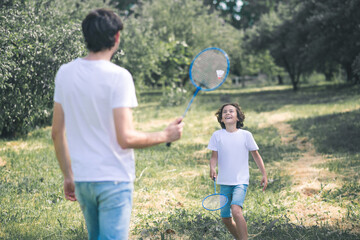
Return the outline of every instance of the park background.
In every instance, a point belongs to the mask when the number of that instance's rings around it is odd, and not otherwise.
[[[104,7],[112,9],[122,17],[125,26],[121,34],[120,48],[112,62],[127,68],[133,75],[140,107],[133,110],[137,129],[148,131],[162,130],[172,119],[182,114],[195,89],[189,82],[188,71],[192,59],[201,50],[208,47],[220,47],[228,53],[231,65],[229,78],[217,91],[199,93],[186,117],[183,138],[168,148],[164,145],[136,151],[136,178],[131,228],[131,239],[232,239],[219,219],[218,213],[205,211],[201,206],[201,199],[213,191],[213,186],[208,176],[208,162],[210,154],[206,147],[212,132],[220,128],[213,113],[225,102],[238,102],[246,113],[245,128],[253,133],[265,163],[270,181],[265,195],[259,186],[260,174],[254,162],[250,160],[251,179],[244,210],[251,239],[360,239],[359,175],[360,165],[360,0],[289,0],[229,1],[211,0],[42,0],[3,0],[0,4],[0,67],[0,239],[86,239],[86,227],[78,204],[65,201],[62,190],[62,178],[53,149],[50,130],[53,102],[54,77],[60,65],[87,54],[81,34],[81,21],[92,8]]]

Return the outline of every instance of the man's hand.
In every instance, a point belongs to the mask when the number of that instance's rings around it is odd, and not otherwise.
[[[73,201],[77,201],[75,194],[75,185],[73,180],[71,179],[65,179],[64,182],[64,190],[65,198],[68,200]]]
[[[172,142],[177,140],[180,139],[182,134],[184,123],[182,122],[183,118],[181,117],[180,117],[176,119],[176,120],[169,124],[165,130],[166,135],[168,139],[167,143],[168,142]]]
[[[210,177],[213,181],[215,177],[216,179],[217,177],[216,170],[214,168],[210,168]]]

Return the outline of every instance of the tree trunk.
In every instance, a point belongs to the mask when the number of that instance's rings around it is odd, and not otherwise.
[[[325,80],[328,82],[332,81],[334,73],[333,75],[333,71],[326,71],[324,72],[325,78]]]
[[[294,74],[290,74],[289,72],[289,74],[293,88],[294,91],[297,91],[298,89],[298,81],[299,83],[298,77]]]
[[[344,64],[343,66],[346,72],[347,76],[347,82],[349,83],[353,81],[353,73],[351,64]]]

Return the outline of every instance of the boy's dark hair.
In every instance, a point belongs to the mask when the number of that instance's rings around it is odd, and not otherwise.
[[[225,106],[231,105],[235,107],[237,113],[237,117],[239,120],[238,122],[237,120],[236,128],[240,129],[241,128],[244,126],[245,115],[242,111],[240,107],[237,103],[227,103],[218,109],[219,110],[215,113],[215,117],[216,115],[218,121],[223,129],[225,129],[226,128],[224,123],[222,121],[221,123],[222,117],[222,112]]]
[[[97,9],[90,12],[82,22],[82,30],[84,38],[85,38],[86,46],[89,51],[96,52],[112,48],[115,44],[115,34],[119,31],[123,29],[123,24],[120,19],[113,11],[105,9]]]

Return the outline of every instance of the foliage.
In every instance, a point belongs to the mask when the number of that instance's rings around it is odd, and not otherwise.
[[[205,4],[212,6],[212,8],[220,10],[223,17],[237,29],[245,29],[250,28],[259,21],[262,15],[275,10],[278,4],[281,0],[272,1],[264,0],[251,1],[231,0],[204,0]]]
[[[0,87],[0,137],[9,137],[25,133],[34,127],[48,124],[51,117],[53,82],[56,71],[62,64],[85,54],[80,28],[80,22],[89,10],[99,7],[114,8],[124,18],[125,28],[121,36],[121,50],[115,55],[114,62],[130,70],[138,88],[162,88],[164,92],[163,102],[176,105],[181,103],[184,91],[191,91],[188,81],[188,66],[194,56],[201,50],[207,47],[220,47],[229,54],[231,75],[243,76],[264,73],[271,77],[278,76],[280,81],[285,70],[290,75],[294,89],[298,88],[302,77],[315,71],[324,73],[327,79],[331,79],[340,65],[346,71],[349,81],[360,80],[359,35],[359,0],[332,1],[294,1],[240,1],[236,0],[222,1],[202,1],[182,0],[176,1],[156,0],[152,1],[132,0],[121,1],[115,0],[75,0],[40,0],[4,0],[0,6],[0,28],[3,33],[0,37],[1,56]],[[250,45],[243,45],[248,37]],[[243,29],[248,29],[245,35]]]
[[[121,48],[123,49],[124,55],[117,58],[118,63],[131,70],[136,82],[143,81],[144,84],[150,86],[163,85],[166,81],[170,82],[181,80],[182,85],[186,83],[188,66],[195,54],[204,48],[213,46],[222,48],[229,53],[231,60],[242,53],[238,51],[241,38],[240,32],[236,31],[229,25],[223,23],[222,19],[215,14],[208,14],[207,9],[198,1],[191,1],[187,0],[177,1],[170,1],[160,0],[151,2],[145,2],[136,9],[137,12],[125,20],[125,28],[122,38]]]
[[[224,49],[230,55],[231,69],[235,72],[239,72],[241,68],[239,60],[241,60],[241,32],[235,31],[233,27],[226,23],[217,15],[208,13],[208,8],[203,6],[201,2],[187,0],[175,1],[157,0],[159,1],[144,2],[135,8],[134,13],[125,20],[125,28],[122,34],[122,40],[121,44],[122,54],[115,55],[115,61],[126,68],[133,74],[135,82],[138,87],[161,87],[164,91],[164,96],[163,100],[167,104],[177,104],[181,103],[183,88],[190,88],[193,86],[187,86],[189,81],[188,72],[189,66],[193,57],[201,50],[207,47],[219,47]]]
[[[265,50],[269,50],[271,55],[274,59],[276,64],[282,67],[286,70],[290,77],[294,90],[297,90],[301,75],[307,72],[310,72],[309,66],[306,61],[306,57],[303,53],[302,48],[305,45],[308,33],[304,26],[304,21],[293,17],[299,11],[297,5],[287,4],[280,4],[277,12],[272,12],[263,16],[262,17],[258,25],[256,26],[248,32],[249,40],[249,46],[250,46],[259,51]]]
[[[287,3],[281,3],[277,6],[277,10],[269,13],[262,16],[260,20],[248,33],[250,46],[259,51],[265,50],[269,50],[278,65],[283,67],[288,73],[292,81],[294,90],[296,90],[300,80],[301,75],[308,74],[316,70],[324,73],[328,80],[332,79],[335,69],[339,63],[346,72],[348,81],[353,81],[355,72],[352,68],[356,63],[356,58],[360,52],[359,31],[359,18],[360,0],[349,0],[344,2],[334,1],[310,1],[290,1]]]
[[[359,54],[353,63],[352,67],[355,75],[354,77],[358,83],[359,81],[360,83],[360,54]]]
[[[134,13],[135,10],[134,9],[138,6],[136,5],[141,4],[141,0],[110,0],[109,4],[120,10],[120,15],[126,17]]]
[[[81,55],[83,51],[81,44],[79,29],[79,24],[74,22],[67,16],[62,13],[52,1],[29,1],[25,2],[21,1],[13,1],[13,5],[8,7],[1,8],[1,27],[0,46],[4,54],[1,54],[1,70],[0,74],[1,80],[0,84],[1,94],[0,104],[1,108],[0,121],[0,136],[11,136],[26,133],[35,126],[49,123],[49,119],[51,115],[53,88],[53,80],[58,67],[63,63],[69,61],[76,56]]]
[[[275,77],[280,77],[284,75],[284,69],[276,65],[273,58],[268,51],[261,52],[257,53],[251,53],[251,50],[245,53],[241,62],[239,63],[243,64],[242,69],[244,69],[242,72],[243,75],[255,75],[260,73],[265,74],[266,74],[269,79],[271,79]],[[279,82],[280,85],[283,82]]]
[[[8,0],[1,3],[0,29],[2,33],[0,37],[0,47],[2,53],[0,57],[1,66],[0,77],[0,137],[12,137],[24,134],[35,127],[49,124],[52,112],[54,83],[54,79],[56,72],[61,65],[78,57],[84,56],[86,52],[83,43],[80,24],[84,16],[92,9],[98,7],[109,7],[104,1],[92,0],[85,1],[57,0],[26,1],[20,0]]]
[[[298,15],[305,19],[306,19],[306,27],[309,29],[309,33],[306,48],[306,53],[312,64],[313,63],[322,63],[332,64],[336,63],[341,65],[347,74],[347,78],[349,82],[353,81],[353,72],[352,65],[356,58],[360,52],[360,22],[359,18],[360,10],[360,0],[348,0],[340,2],[335,0],[326,0],[314,1],[309,0],[305,1],[300,1],[304,4]]]

